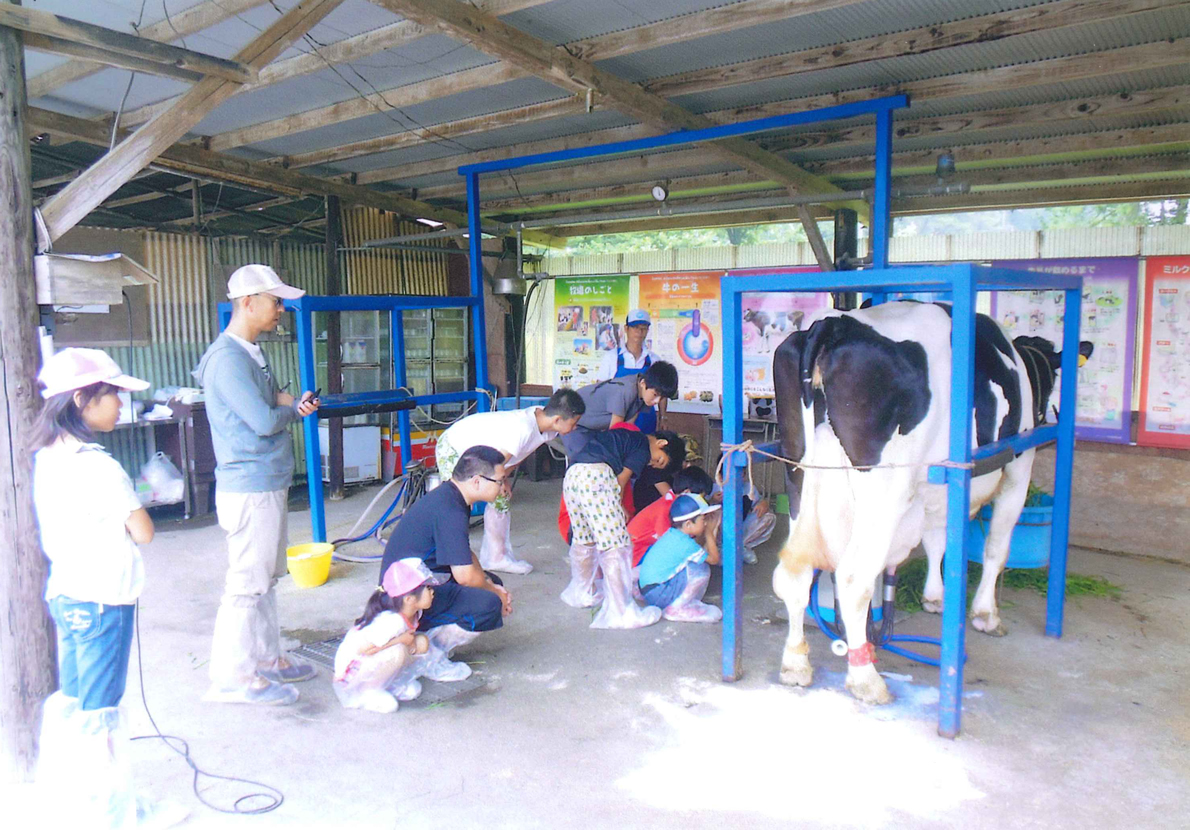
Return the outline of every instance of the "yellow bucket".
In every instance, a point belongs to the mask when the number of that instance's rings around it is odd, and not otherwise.
[[[288,547],[287,552],[288,569],[298,587],[309,588],[320,586],[328,580],[334,546],[328,543],[307,543]]]

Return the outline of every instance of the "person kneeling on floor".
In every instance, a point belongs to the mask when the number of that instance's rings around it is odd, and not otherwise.
[[[345,708],[359,708],[382,713],[391,713],[398,709],[398,701],[414,700],[422,690],[417,678],[431,672],[440,680],[462,680],[471,675],[470,667],[463,662],[442,666],[447,659],[442,650],[430,644],[426,635],[416,633],[422,614],[432,606],[436,585],[442,579],[431,573],[420,558],[410,557],[393,563],[386,572],[382,581],[369,598],[363,614],[346,634],[336,653],[333,686],[336,695]]]
[[[707,514],[720,510],[718,505],[710,506],[701,495],[685,494],[674,499],[670,512],[672,527],[650,547],[641,563],[639,581],[641,593],[649,606],[659,609],[666,620],[713,623],[722,620],[722,609],[702,602],[710,577],[710,565],[719,563],[719,553],[709,554],[696,540],[706,534]]]
[[[685,458],[685,444],[676,433],[664,431],[649,436],[623,428],[592,433],[588,442],[571,460],[563,481],[563,496],[571,524],[572,538],[569,554],[572,578],[560,598],[571,607],[591,607],[602,602],[590,628],[641,628],[657,622],[661,615],[659,609],[641,608],[633,601],[632,582],[631,542],[627,529],[627,518],[621,501],[623,492],[633,477],[649,466],[659,469],[676,470]],[[601,570],[603,575],[602,589],[596,587],[596,573]]]
[[[680,470],[673,477],[673,485],[671,490],[637,513],[628,523],[628,530],[633,544],[633,567],[638,569],[648,549],[672,528],[670,513],[674,500],[682,494],[696,494],[710,500],[715,485],[709,474],[699,466],[691,465]],[[707,551],[713,561],[718,561],[720,548],[718,536],[721,514],[713,513],[708,515],[705,532],[695,540]]]
[[[436,445],[437,468],[442,479],[449,479],[461,453],[473,446],[482,445],[492,446],[503,454],[506,473],[510,479],[514,468],[532,455],[539,447],[558,436],[568,434],[574,430],[585,409],[584,400],[572,389],[562,389],[553,393],[544,407],[532,407],[518,410],[477,413],[458,420],[440,436]],[[478,559],[485,570],[527,575],[533,568],[532,564],[516,558],[512,549],[510,512],[512,493],[507,484],[494,502],[488,502],[484,512],[484,533]]]
[[[456,462],[451,479],[425,494],[407,509],[388,540],[381,566],[381,579],[393,562],[411,557],[421,559],[430,571],[446,578],[435,590],[432,602],[419,619],[418,630],[426,633],[430,642],[448,655],[456,648],[472,641],[482,632],[501,628],[503,618],[512,612],[511,596],[498,577],[484,570],[470,549],[469,532],[471,505],[477,502],[494,502],[504,488],[506,479],[501,452],[489,446],[474,446],[465,451]],[[428,679],[437,680],[439,671],[451,672],[453,664],[445,663],[424,673]]]

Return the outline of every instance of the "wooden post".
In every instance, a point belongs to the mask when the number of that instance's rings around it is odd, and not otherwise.
[[[43,599],[47,568],[41,551],[32,500],[32,427],[41,403],[34,376],[40,363],[37,329],[38,313],[33,272],[31,166],[24,126],[26,101],[23,50],[19,32],[0,27],[0,274],[0,362],[4,399],[0,412],[0,553],[0,717],[1,780],[15,782],[31,780],[35,765],[41,701],[56,687],[55,640]]]
[[[339,265],[338,249],[342,246],[342,231],[340,201],[337,196],[325,196],[326,227],[325,232],[325,244],[327,283],[326,295],[338,295],[342,293],[342,283]],[[328,448],[329,498],[336,501],[344,498],[344,479],[343,418],[329,418],[328,423]],[[342,394],[341,323],[341,314],[337,312],[327,312],[327,352],[328,394]]]

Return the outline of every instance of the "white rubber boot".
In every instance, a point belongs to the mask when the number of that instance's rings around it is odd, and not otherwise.
[[[623,547],[598,552],[599,564],[603,574],[604,599],[590,626],[595,629],[632,629],[646,627],[660,621],[662,614],[661,609],[651,606],[639,607],[633,598],[632,587],[632,577],[633,569],[631,563],[632,552],[630,547]]]

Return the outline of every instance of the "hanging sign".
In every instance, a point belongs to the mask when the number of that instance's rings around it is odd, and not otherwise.
[[[1148,257],[1145,274],[1145,332],[1143,352],[1138,444],[1163,447],[1190,448],[1190,256]]]
[[[722,388],[722,358],[720,280],[724,272],[702,272],[650,274],[640,275],[640,307],[649,312],[653,321],[647,346],[662,360],[672,363],[677,369],[679,377],[678,399],[669,403],[669,411],[719,414],[719,394]]]
[[[1094,343],[1094,353],[1078,373],[1076,436],[1083,440],[1130,443],[1138,263],[1134,258],[1108,258],[1055,259],[993,262],[993,267],[1083,277],[1080,338]],[[991,314],[1005,329],[1011,339],[1021,336],[1035,336],[1051,340],[1060,351],[1065,307],[1065,294],[1061,291],[992,292]],[[1060,374],[1050,398],[1051,407],[1059,404],[1061,379]]]
[[[555,323],[553,388],[578,388],[594,383],[604,352],[615,350],[620,339],[620,325],[627,315],[630,277],[625,276],[559,278],[555,280]]]

